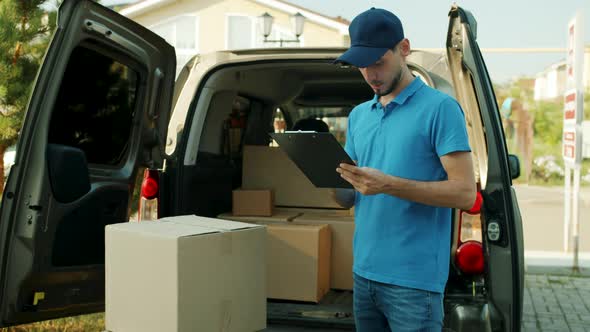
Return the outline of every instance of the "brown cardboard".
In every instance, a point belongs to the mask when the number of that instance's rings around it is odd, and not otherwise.
[[[346,215],[349,212],[346,209],[342,216],[334,216],[334,211],[326,211],[324,215],[319,211],[306,212],[293,220],[292,224],[312,224],[329,225],[331,230],[332,238],[331,269],[331,289],[352,290],[353,286],[352,267],[353,263],[352,244],[354,229],[354,218]]]
[[[289,208],[285,208],[283,211],[286,213],[290,212],[293,213],[298,212],[300,216],[305,216],[305,218],[314,218],[322,220],[336,221],[343,222],[354,222],[354,213],[352,216],[349,209],[323,209],[309,208],[301,209]]]
[[[180,216],[153,221],[122,223],[107,226],[105,237],[106,309],[106,329],[113,332],[188,331],[258,331],[266,328],[266,227],[255,225],[194,216]]]
[[[249,190],[239,189],[233,191],[233,197],[232,202],[233,206],[232,213],[236,216],[272,216],[274,204],[273,193],[271,190]]]
[[[298,207],[335,208],[341,208],[332,198],[330,189],[320,188],[316,188],[303,173],[289,158],[279,147],[258,146],[244,146],[244,152],[242,182],[243,189],[273,189],[275,196],[275,206]]]
[[[276,208],[272,217],[237,217],[230,214],[221,214],[219,218],[235,220],[245,222],[259,223],[268,225],[278,223],[330,225],[332,237],[331,268],[331,289],[352,290],[353,286],[352,267],[353,263],[352,242],[354,231],[354,216],[349,216],[349,210],[319,209]]]
[[[276,224],[267,224],[268,271],[267,277],[268,283],[268,298],[277,299],[313,302],[319,302],[330,289],[330,267],[331,241],[330,228],[326,225],[298,225]]]
[[[223,219],[249,223],[255,223],[260,221],[264,221],[266,223],[285,223],[289,222],[293,220],[304,213],[296,209],[290,209],[274,207],[272,216],[258,217],[260,216],[234,216],[232,212],[226,213],[221,214],[217,217]]]

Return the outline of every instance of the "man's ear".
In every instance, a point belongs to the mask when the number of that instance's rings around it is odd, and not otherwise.
[[[400,50],[400,55],[404,57],[405,57],[409,56],[411,52],[410,41],[406,38],[405,37],[398,45],[398,46]]]

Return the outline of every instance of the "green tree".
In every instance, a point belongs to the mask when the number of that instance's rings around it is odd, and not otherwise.
[[[39,66],[44,55],[51,35],[55,27],[56,17],[56,12],[47,13],[41,6],[47,0],[0,0],[0,52],[0,194],[3,189],[4,177],[4,154],[7,148],[15,143],[18,137],[24,115],[31,91]]]
[[[561,143],[563,126],[563,103],[556,101],[540,101],[535,104],[534,109],[535,122],[534,123],[534,136],[547,145],[552,146],[560,145]]]

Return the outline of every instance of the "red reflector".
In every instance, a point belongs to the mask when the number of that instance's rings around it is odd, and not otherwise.
[[[146,177],[143,181],[141,189],[141,195],[146,199],[152,199],[157,197],[158,193],[159,187],[158,183],[156,179],[150,177]]]
[[[469,241],[462,244],[457,250],[456,258],[456,262],[458,267],[463,273],[470,274],[479,274],[483,273],[484,269],[484,261],[483,248],[480,242],[473,241]]]
[[[483,198],[480,192],[478,191],[476,194],[476,198],[474,204],[470,210],[466,211],[465,212],[469,214],[478,214],[481,212],[481,208],[483,203]]]

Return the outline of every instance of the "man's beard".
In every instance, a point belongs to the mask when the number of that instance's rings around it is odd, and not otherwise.
[[[401,67],[397,76],[394,76],[390,86],[387,90],[381,92],[381,91],[376,92],[377,96],[379,96],[379,97],[388,95],[394,91],[398,86],[401,80],[403,72]]]

